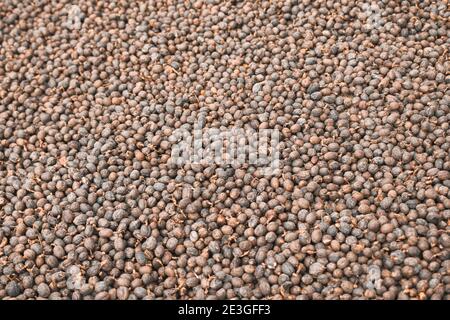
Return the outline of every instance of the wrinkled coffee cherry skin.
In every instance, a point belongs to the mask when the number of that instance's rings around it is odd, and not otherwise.
[[[134,1],[100,0],[23,2],[2,0],[0,18],[0,299],[114,299],[448,299],[449,286],[450,150],[450,97],[448,85],[448,12],[444,1],[357,1],[353,0],[223,1],[214,0]],[[192,132],[199,123],[206,129],[278,130],[279,168],[269,175],[251,163],[233,166],[210,163],[177,165],[170,161],[178,129]]]

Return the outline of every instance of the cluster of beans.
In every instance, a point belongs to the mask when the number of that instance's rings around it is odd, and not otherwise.
[[[0,299],[449,299],[450,282],[450,171],[449,12],[446,1],[272,0],[193,0],[36,1],[2,0],[0,10]],[[174,165],[170,160],[174,129],[193,129],[202,112],[206,128],[277,129],[280,133],[280,169],[268,177],[256,165],[226,166],[213,163]]]

